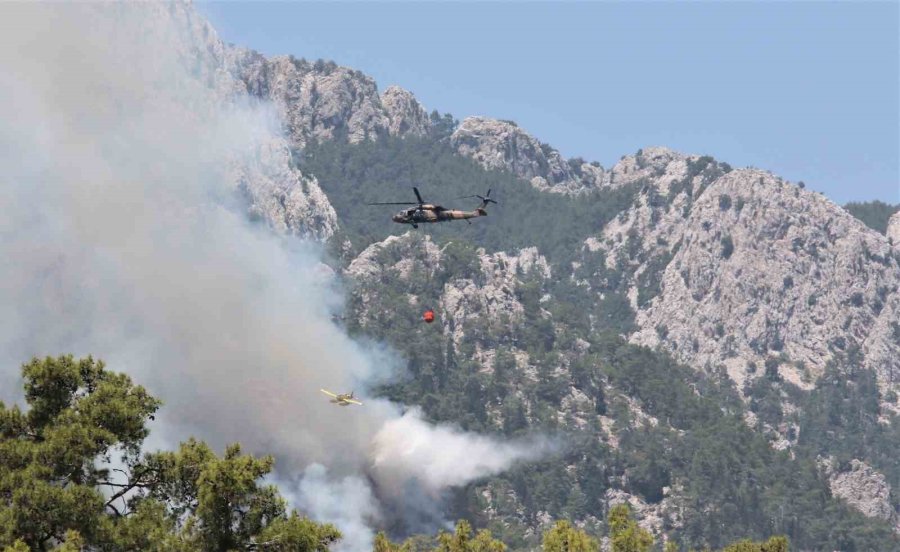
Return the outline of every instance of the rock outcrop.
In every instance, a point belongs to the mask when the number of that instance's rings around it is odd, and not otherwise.
[[[657,540],[664,537],[664,526],[669,525],[676,528],[681,527],[681,521],[678,512],[678,499],[672,493],[672,489],[667,486],[664,490],[665,497],[658,504],[649,504],[639,497],[619,489],[607,489],[604,498],[608,508],[621,504],[627,504],[633,513],[640,527],[652,533]]]
[[[548,261],[538,253],[537,248],[531,247],[512,253],[505,252],[489,253],[478,249],[476,263],[467,273],[446,275],[439,297],[422,298],[436,303],[441,323],[457,345],[461,342],[464,332],[476,323],[495,322],[505,319],[511,324],[521,319],[524,310],[516,295],[518,285],[523,278],[532,277],[547,280],[551,273]],[[368,283],[395,279],[408,282],[415,267],[426,278],[437,278],[445,263],[444,252],[427,236],[421,238],[411,231],[401,236],[393,236],[369,246],[354,259],[344,274],[364,289]],[[364,297],[364,303],[370,302]]]
[[[689,163],[698,161],[700,156],[682,154],[665,147],[655,146],[641,149],[634,155],[625,156],[613,166],[609,173],[608,182],[611,186],[620,187],[639,182],[653,182],[658,189],[658,193],[667,193],[670,185],[683,181],[687,176]]]
[[[453,332],[453,341],[457,344],[461,341],[464,331],[476,320],[497,322],[505,317],[515,322],[521,319],[524,310],[516,295],[516,288],[521,279],[530,275],[543,279],[550,279],[550,268],[546,259],[538,253],[537,248],[532,247],[523,249],[516,253],[499,252],[491,254],[479,253],[480,273],[473,277],[453,279],[445,285],[440,303],[445,313],[448,331]]]
[[[372,138],[387,128],[389,121],[382,108],[374,80],[360,72],[328,62],[310,62],[286,56],[280,56],[269,59],[251,53],[240,67],[240,76],[251,94],[272,101],[282,119],[292,146],[301,149],[311,140],[332,140],[342,134],[352,143]]]
[[[848,468],[842,471],[837,468],[833,459],[825,459],[819,462],[826,474],[832,494],[841,499],[867,517],[883,520],[891,523],[896,532],[900,533],[900,518],[892,505],[890,500],[891,488],[884,475],[879,472],[864,462],[857,459],[851,460]]]
[[[280,56],[269,59],[255,52],[243,51],[236,60],[237,71],[248,92],[254,96],[272,101],[282,120],[293,148],[303,149],[311,139],[318,141],[340,139],[353,143],[373,139],[382,134],[402,135],[411,134],[421,135],[429,128],[430,120],[422,107],[411,93],[398,87],[390,87],[379,97],[376,82],[362,72],[321,60],[313,62],[288,56]]]
[[[282,138],[272,138],[260,144],[256,156],[235,165],[231,173],[233,180],[248,201],[251,217],[265,220],[273,229],[281,233],[297,235],[324,241],[334,235],[338,228],[337,216],[330,202],[314,177],[309,177],[292,167],[290,149]]]
[[[558,151],[536,139],[513,123],[484,117],[469,117],[464,120],[451,136],[451,144],[459,154],[472,158],[488,170],[505,170],[531,182],[535,188],[552,192],[574,194],[581,193],[604,186],[607,176],[600,165],[587,163],[580,159],[565,160]]]
[[[766,360],[777,359],[779,373],[790,382],[808,389],[832,359],[857,363],[876,372],[882,390],[897,389],[900,372],[900,335],[896,321],[900,315],[900,264],[886,239],[822,196],[786,182],[767,172],[750,169],[733,170],[710,159],[684,155],[653,147],[620,162],[611,171],[612,186],[638,182],[642,187],[633,206],[606,227],[601,236],[585,241],[585,263],[594,255],[601,255],[607,270],[622,270],[630,281],[630,295],[640,329],[631,336],[633,342],[653,347],[662,346],[682,361],[703,370],[723,366],[741,389],[746,380],[761,376]]]
[[[889,220],[887,228],[886,235],[894,248],[900,249],[900,212],[898,212],[893,214]]]
[[[381,94],[381,102],[389,122],[388,129],[391,135],[399,136],[412,135],[420,136],[426,134],[431,125],[428,114],[411,92],[397,86],[390,86]]]

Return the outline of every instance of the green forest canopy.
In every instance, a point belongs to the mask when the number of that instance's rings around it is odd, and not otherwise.
[[[391,234],[399,234],[412,229],[392,222],[390,217],[402,206],[366,206],[367,202],[416,201],[411,187],[418,186],[425,200],[450,208],[471,209],[478,205],[478,199],[457,199],[463,196],[485,193],[489,188],[498,204],[488,206],[488,216],[469,223],[462,221],[420,226],[418,232],[430,234],[439,244],[451,239],[462,240],[491,251],[509,250],[536,245],[542,253],[554,260],[570,256],[588,236],[597,234],[608,221],[631,204],[635,193],[632,187],[600,191],[576,197],[539,191],[527,182],[504,171],[488,171],[473,161],[458,155],[443,141],[434,137],[384,137],[374,141],[349,144],[337,140],[311,144],[297,154],[302,169],[315,175],[334,206],[342,225],[343,237],[350,239],[356,251]]]

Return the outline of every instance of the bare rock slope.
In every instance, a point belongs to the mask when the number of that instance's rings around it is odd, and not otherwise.
[[[429,128],[430,120],[422,107],[412,94],[396,86],[390,87],[380,96],[375,80],[359,71],[324,61],[311,62],[289,56],[280,56],[269,59],[255,52],[242,50],[236,62],[237,71],[250,94],[273,102],[285,126],[292,146],[302,150],[310,140],[345,139],[352,143],[373,139],[382,134],[401,135],[421,135]]]
[[[318,239],[327,239],[339,228],[336,213],[314,177],[302,173],[292,162],[288,140],[276,128],[274,131],[260,136],[255,154],[243,159],[237,159],[227,172],[231,184],[248,198],[252,215],[264,220],[277,231]],[[224,44],[208,21],[201,17],[189,3],[147,5],[160,17],[166,18],[178,32],[175,36],[184,61],[193,67],[199,81],[214,91],[218,100],[218,106],[198,106],[198,109],[218,108],[248,101],[252,91],[240,72],[247,62],[260,56]]]
[[[828,478],[831,491],[833,495],[842,499],[848,504],[868,517],[884,520],[892,524],[896,533],[900,533],[900,518],[890,502],[891,486],[883,475],[864,462],[857,459],[851,460],[848,469],[842,470],[836,469],[833,457],[820,462]]]
[[[462,122],[451,137],[451,143],[457,152],[473,159],[486,168],[493,170],[506,170],[521,178],[528,180],[536,189],[562,193],[581,193],[604,186],[606,174],[600,165],[586,163],[580,159],[565,160],[558,151],[539,141],[512,122],[482,117],[469,117]]]
[[[763,171],[752,169],[733,170],[708,158],[681,155],[658,147],[624,159],[612,169],[612,183],[637,182],[643,185],[634,204],[584,246],[585,261],[599,255],[608,269],[622,268],[631,285],[629,296],[637,313],[638,330],[630,337],[635,342],[653,347],[660,346],[699,370],[723,366],[740,388],[746,380],[761,376],[766,360],[776,359],[781,376],[802,387],[811,387],[830,361],[853,362],[876,372],[882,391],[896,390],[900,376],[900,264],[886,237],[872,230],[826,198]]]

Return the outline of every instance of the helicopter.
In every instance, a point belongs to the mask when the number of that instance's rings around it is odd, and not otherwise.
[[[490,197],[491,190],[489,189],[485,196],[477,195],[464,196],[459,199],[475,197],[481,200],[481,204],[472,211],[449,209],[439,205],[424,202],[417,187],[412,187],[418,202],[384,202],[370,203],[366,205],[413,205],[414,207],[402,210],[392,216],[392,221],[401,224],[409,224],[416,229],[420,223],[434,223],[457,220],[465,220],[470,223],[469,219],[483,216],[487,216],[486,206],[490,203],[498,203]]]

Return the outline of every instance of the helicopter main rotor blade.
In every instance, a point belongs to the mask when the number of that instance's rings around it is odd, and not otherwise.
[[[413,187],[413,189],[418,200],[419,204],[423,204],[424,202],[421,196],[417,187]]]
[[[368,203],[365,205],[418,205],[418,203],[412,202],[378,202],[374,203]]]

